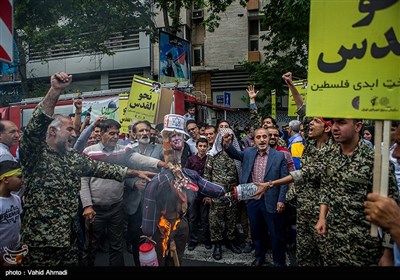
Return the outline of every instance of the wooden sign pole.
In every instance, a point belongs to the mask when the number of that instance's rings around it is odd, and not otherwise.
[[[373,176],[373,192],[376,193],[387,196],[388,192],[388,186],[389,164],[389,153],[390,131],[390,127],[391,121],[384,120],[386,121],[375,121],[375,135],[374,139],[375,147],[374,161]],[[371,223],[371,236],[377,237],[377,226]]]
[[[382,122],[384,122],[383,129],[383,133],[382,154],[382,162],[381,175],[381,179],[380,194],[383,195],[387,196],[388,195],[389,173],[389,153],[390,137],[391,121],[386,120]]]

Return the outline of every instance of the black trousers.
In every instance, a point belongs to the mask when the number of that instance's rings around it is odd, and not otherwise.
[[[107,230],[107,238],[110,244],[110,248],[109,252],[110,256],[109,262],[110,266],[124,266],[123,245],[123,236],[124,214],[122,201],[108,206],[98,206],[94,205],[93,208],[96,213],[95,219],[91,225],[87,219],[86,222],[86,248],[87,252],[83,260],[90,266],[94,266],[95,258],[101,243],[102,236],[106,228]]]

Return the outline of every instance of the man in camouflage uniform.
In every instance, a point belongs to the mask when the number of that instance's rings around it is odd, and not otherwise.
[[[326,166],[326,173],[321,181],[322,190],[320,219],[316,226],[319,233],[326,237],[326,265],[331,266],[360,266],[377,265],[382,255],[382,245],[379,239],[370,235],[370,223],[365,220],[363,203],[367,198],[367,194],[372,192],[374,151],[368,147],[359,135],[362,125],[361,120],[347,119],[334,119],[332,129],[333,138],[339,143],[327,157]],[[389,176],[389,197],[398,199],[398,192],[396,186],[396,181],[392,167]],[[323,225],[326,212],[326,220],[327,230]]]
[[[325,247],[324,266],[360,266],[377,265],[382,255],[382,245],[379,238],[370,236],[370,223],[366,221],[363,212],[364,208],[363,204],[372,189],[374,151],[366,145],[359,135],[362,125],[361,120],[347,119],[333,119],[332,133],[335,141],[340,145],[334,145],[331,151],[319,157],[322,161],[305,166],[301,169],[291,173],[296,184],[306,181],[321,180],[320,202],[320,210],[319,219],[315,227],[318,233],[325,237]],[[389,196],[397,200],[398,194],[392,165],[389,174]],[[269,187],[289,182],[285,179],[274,181],[270,184],[258,184],[261,188],[256,194],[265,190]]]
[[[219,199],[213,199],[213,202],[210,208],[209,217],[211,240],[215,245],[214,250],[212,255],[214,259],[219,260],[222,258],[222,250],[221,246],[225,238],[224,234],[226,233],[226,247],[235,253],[241,253],[241,250],[235,245],[235,234],[238,212],[237,202],[233,201],[231,202],[224,198]],[[207,154],[207,158],[204,171],[204,177],[205,179],[218,184],[224,187],[226,193],[233,192],[233,187],[238,184],[238,171],[234,160],[229,157],[227,153],[223,150],[222,143],[222,138],[225,133],[231,133],[233,136],[233,131],[228,128],[222,128],[217,136],[212,149]],[[238,149],[240,149],[236,139],[235,138]]]
[[[150,179],[146,176],[154,173],[138,171],[92,160],[72,150],[73,141],[76,136],[71,119],[67,116],[57,115],[53,117],[54,109],[61,92],[72,82],[72,76],[62,72],[51,76],[51,86],[47,94],[34,110],[33,115],[22,135],[20,143],[20,154],[26,186],[24,215],[22,225],[22,244],[29,245],[29,252],[24,260],[24,265],[33,266],[64,266],[77,265],[78,261],[76,225],[78,208],[78,193],[80,186],[80,176],[94,176],[104,178],[115,179],[121,181],[127,176],[137,176]]]
[[[297,227],[297,237],[296,258],[298,266],[322,266],[324,263],[324,238],[317,234],[314,227],[319,217],[320,185],[320,180],[307,181],[300,185],[294,188],[290,188],[288,194],[293,192],[293,196],[297,197],[297,217],[296,221]],[[331,137],[331,122],[322,118],[314,117],[310,124],[309,136],[301,161],[301,166],[306,168],[323,158],[328,157],[333,148],[337,145]]]

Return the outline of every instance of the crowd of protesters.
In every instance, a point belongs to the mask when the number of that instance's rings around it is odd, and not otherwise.
[[[17,126],[13,122],[0,120],[0,237],[1,265],[21,264],[9,250],[23,254],[22,266],[93,266],[97,254],[104,242],[108,244],[109,266],[125,266],[123,254],[124,248],[133,254],[134,266],[140,266],[139,249],[140,242],[158,242],[157,251],[160,265],[181,265],[184,248],[193,251],[202,242],[214,260],[224,259],[223,247],[237,254],[254,252],[253,266],[267,266],[266,253],[272,249],[272,266],[287,266],[286,253],[288,249],[295,249],[297,266],[343,266],[400,265],[399,243],[400,137],[400,123],[392,120],[388,197],[372,194],[374,150],[381,147],[374,140],[374,128],[358,119],[325,118],[320,116],[306,116],[306,105],[294,86],[290,71],[281,76],[293,93],[299,117],[280,129],[272,116],[260,116],[254,100],[258,93],[252,84],[246,89],[250,102],[251,123],[244,126],[230,124],[228,120],[219,120],[215,126],[196,121],[196,106],[190,106],[182,118],[184,126],[174,129],[160,126],[154,127],[148,121],[138,121],[130,125],[127,139],[120,139],[120,124],[101,115],[91,124],[89,111],[81,123],[82,99],[74,100],[75,112],[71,117],[54,114],[54,108],[62,90],[66,89],[72,81],[72,75],[61,72],[51,76],[51,86],[47,94],[34,110],[32,118],[19,139],[19,164],[9,149],[16,145],[20,136]],[[177,249],[178,259],[167,258],[171,246],[160,247],[165,241],[165,231],[157,231],[163,218],[173,226],[170,237]],[[235,186],[252,182],[259,188],[251,200],[239,201],[234,197]],[[160,213],[160,203],[171,204],[165,196],[173,196],[180,210],[168,206]],[[382,227],[378,237],[370,236],[371,221]]]

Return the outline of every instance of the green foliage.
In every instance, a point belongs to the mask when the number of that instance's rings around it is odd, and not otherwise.
[[[41,53],[41,57],[45,60],[47,50],[58,44],[68,42],[65,46],[66,50],[90,51],[90,54],[99,53],[111,55],[114,53],[103,43],[113,34],[117,32],[126,32],[132,30],[142,31],[151,36],[153,43],[157,38],[157,31],[154,21],[153,5],[163,13],[165,27],[168,32],[176,34],[182,25],[180,14],[181,9],[194,7],[206,9],[208,16],[203,22],[211,32],[218,26],[219,13],[223,12],[235,0],[177,0],[173,1],[167,0],[116,0],[111,1],[97,0],[38,0],[34,1],[26,0],[19,0],[14,2],[14,17],[15,29],[20,36],[19,47],[23,46],[22,40],[29,45],[35,47],[35,51]],[[247,0],[240,0],[243,6]]]
[[[184,8],[189,9],[193,8],[196,9],[204,9],[207,13],[207,17],[203,20],[202,24],[206,27],[207,31],[212,32],[219,26],[219,22],[220,18],[219,13],[226,11],[226,8],[236,0],[176,0],[172,1],[168,0],[154,0],[155,7],[164,11],[167,11],[168,17],[164,13],[164,25],[167,32],[171,33],[176,35],[178,31],[181,31],[182,22],[180,16],[180,9],[184,7]],[[245,6],[248,0],[240,0],[240,5]],[[169,23],[169,19],[171,19],[171,23]]]
[[[257,89],[261,90],[259,95],[256,100],[258,102],[268,99],[272,89],[276,89],[277,96],[284,95],[284,83],[281,77],[284,73],[291,71],[295,77],[299,77],[306,78],[307,74],[309,27],[309,20],[310,0],[274,0],[265,5],[264,10],[265,16],[262,23],[270,28],[265,35],[261,37],[263,40],[269,42],[263,51],[265,55],[265,61],[259,64],[248,62],[243,63],[245,69],[252,73],[250,77],[250,82],[255,84]],[[269,113],[270,106],[260,106],[261,113],[264,115]]]
[[[155,28],[152,17],[151,6],[150,1],[128,0],[100,1],[92,0],[57,0],[47,1],[43,0],[37,1],[19,0],[14,2],[14,16],[15,28],[25,42],[32,46],[42,54],[42,58],[46,58],[46,51],[50,48],[57,44],[68,42],[65,48],[69,50],[89,51],[93,54],[95,53],[114,54],[104,44],[113,33],[131,30],[145,31],[148,34],[155,35]]]
[[[56,46],[61,46],[65,52],[76,51],[87,55],[100,54],[114,55],[113,51],[104,43],[112,36],[120,31],[123,35],[133,31],[142,31],[149,35],[154,42],[158,36],[153,19],[152,4],[150,0],[116,0],[110,1],[98,0],[37,0],[33,1],[27,0],[16,0],[14,4],[14,36],[18,46],[20,59],[20,74],[26,97],[37,96],[40,91],[42,95],[47,92],[27,84],[25,69],[27,55],[30,47],[34,47],[35,55],[43,61],[47,59],[48,51]]]
[[[46,81],[42,80],[34,80],[29,82],[29,90],[27,90],[25,94],[25,98],[29,98],[40,97],[44,96],[47,92],[50,86],[50,83]]]
[[[43,61],[47,61],[48,51],[56,46],[62,46],[64,52],[76,51],[87,55],[100,54],[114,55],[113,51],[104,43],[113,35],[118,32],[127,33],[133,31],[140,31],[150,35],[152,42],[156,42],[158,38],[158,30],[154,23],[155,11],[154,7],[161,9],[164,21],[165,31],[175,34],[180,30],[182,23],[179,12],[184,8],[191,9],[192,7],[203,8],[207,11],[208,16],[203,22],[211,32],[218,26],[219,13],[224,11],[234,0],[119,0],[108,1],[100,0],[16,0],[14,4],[14,16],[15,38],[19,49],[21,72],[21,78],[27,95],[36,95],[39,90],[29,89],[24,72],[27,54],[29,50],[28,46],[34,47],[35,53]],[[248,0],[240,0],[241,5],[245,5]],[[30,94],[30,90],[35,91]]]

